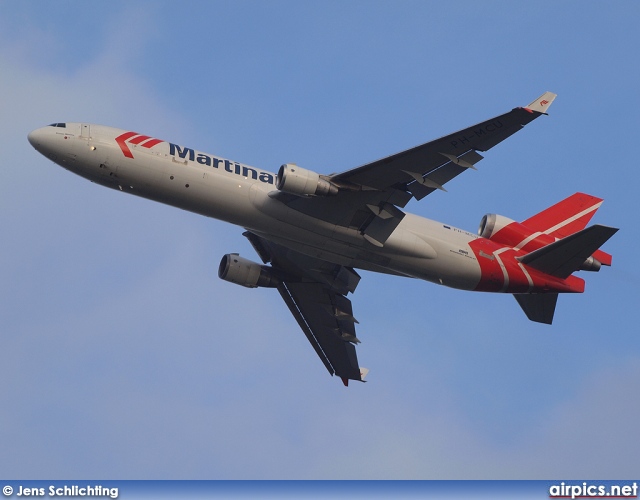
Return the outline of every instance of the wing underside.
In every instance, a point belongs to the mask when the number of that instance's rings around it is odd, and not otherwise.
[[[269,196],[306,215],[340,226],[358,230],[369,243],[381,248],[406,214],[401,210],[413,197],[419,200],[437,190],[445,190],[443,186],[462,172],[473,168],[483,157],[477,152],[488,150],[546,112],[556,95],[548,92],[524,108],[519,108],[441,138],[345,172],[322,177],[324,182],[332,183],[332,196],[300,196],[279,190],[271,192]],[[347,295],[354,292],[360,278],[353,269],[304,255],[270,241],[268,235],[244,232],[265,264],[270,264],[279,280],[277,287],[287,306],[324,365],[331,374],[339,376],[347,386],[348,380],[362,380],[368,371],[359,367],[355,346],[359,341],[356,335],[352,305]]]
[[[328,371],[344,379],[360,380],[361,378],[355,347],[351,341],[356,342],[355,331],[352,319],[340,320],[334,313],[337,308],[336,299],[340,299],[342,307],[348,303],[350,310],[350,301],[345,297],[334,293],[318,283],[281,283],[278,290],[304,333]]]
[[[330,374],[339,376],[347,386],[349,380],[363,380],[366,370],[359,367],[356,353],[355,344],[361,342],[356,338],[355,326],[356,320],[353,315],[351,302],[346,295],[355,290],[360,278],[353,269],[306,256],[274,243],[252,232],[243,233],[250,241],[265,264],[269,263],[282,278],[277,288],[283,299],[305,335]]]
[[[466,170],[473,169],[483,157],[478,151],[486,151],[518,131],[532,121],[546,112],[556,95],[548,92],[527,106],[514,109],[506,113],[435,140],[396,154],[326,178],[339,188],[337,195],[328,197],[309,197],[292,195],[281,192],[273,192],[272,196],[280,200],[295,210],[336,225],[357,229],[369,242],[377,246],[383,246],[386,240],[404,217],[403,207],[413,198],[420,200],[436,190],[446,191],[445,184]]]

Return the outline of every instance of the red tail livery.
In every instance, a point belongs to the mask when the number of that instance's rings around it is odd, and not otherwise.
[[[479,230],[480,238],[469,243],[476,255],[481,268],[481,280],[475,290],[513,293],[530,320],[551,324],[558,293],[580,293],[584,291],[584,280],[571,275],[575,270],[598,271],[602,265],[611,266],[612,257],[599,249],[618,229],[597,225],[584,229],[602,203],[602,199],[582,193],[577,193],[569,197],[520,223],[496,214],[486,214],[482,220]]]

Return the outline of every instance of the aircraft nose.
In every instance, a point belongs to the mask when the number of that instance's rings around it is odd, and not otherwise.
[[[34,130],[28,134],[28,140],[31,145],[36,149],[38,149],[38,146],[41,145],[44,133],[42,128],[41,128]]]
[[[38,131],[39,129],[31,131],[27,137],[28,141],[29,139],[29,144],[31,144],[35,149],[37,142],[38,144]]]
[[[29,133],[27,137],[29,142],[38,152],[56,162],[55,158],[59,156],[61,152],[61,145],[59,139],[61,136],[56,133],[57,127],[56,129],[57,124],[39,128]]]

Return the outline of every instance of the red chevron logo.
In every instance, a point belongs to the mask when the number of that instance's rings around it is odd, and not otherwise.
[[[139,145],[148,149],[164,141],[147,136],[134,132],[126,132],[115,138],[116,143],[118,144],[125,157],[131,158],[133,159],[134,157],[127,143],[127,140],[130,144]]]

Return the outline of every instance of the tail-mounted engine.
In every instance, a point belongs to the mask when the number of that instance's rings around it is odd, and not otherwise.
[[[224,255],[220,263],[218,273],[220,279],[250,288],[263,287],[277,287],[279,281],[275,276],[271,267],[262,265],[241,257],[236,253]]]
[[[504,245],[521,248],[526,241],[528,243],[533,240],[534,247],[527,250],[530,251],[541,248],[555,242],[556,238],[533,230],[522,224],[506,217],[495,214],[486,214],[482,219],[478,231],[478,235]],[[580,270],[596,272],[600,270],[602,263],[593,256],[589,256],[580,266]]]
[[[485,214],[481,220],[478,231],[478,235],[484,238],[490,239],[494,235],[501,229],[516,221],[500,215],[494,214]]]
[[[478,231],[478,235],[499,243],[511,246],[515,246],[519,244],[536,232],[518,222],[503,216],[495,214],[486,214],[482,219]]]
[[[278,174],[276,184],[277,189],[284,192],[300,196],[309,195],[326,196],[338,194],[338,187],[330,181],[316,173],[312,171],[301,168],[294,164],[283,164],[280,168]]]

